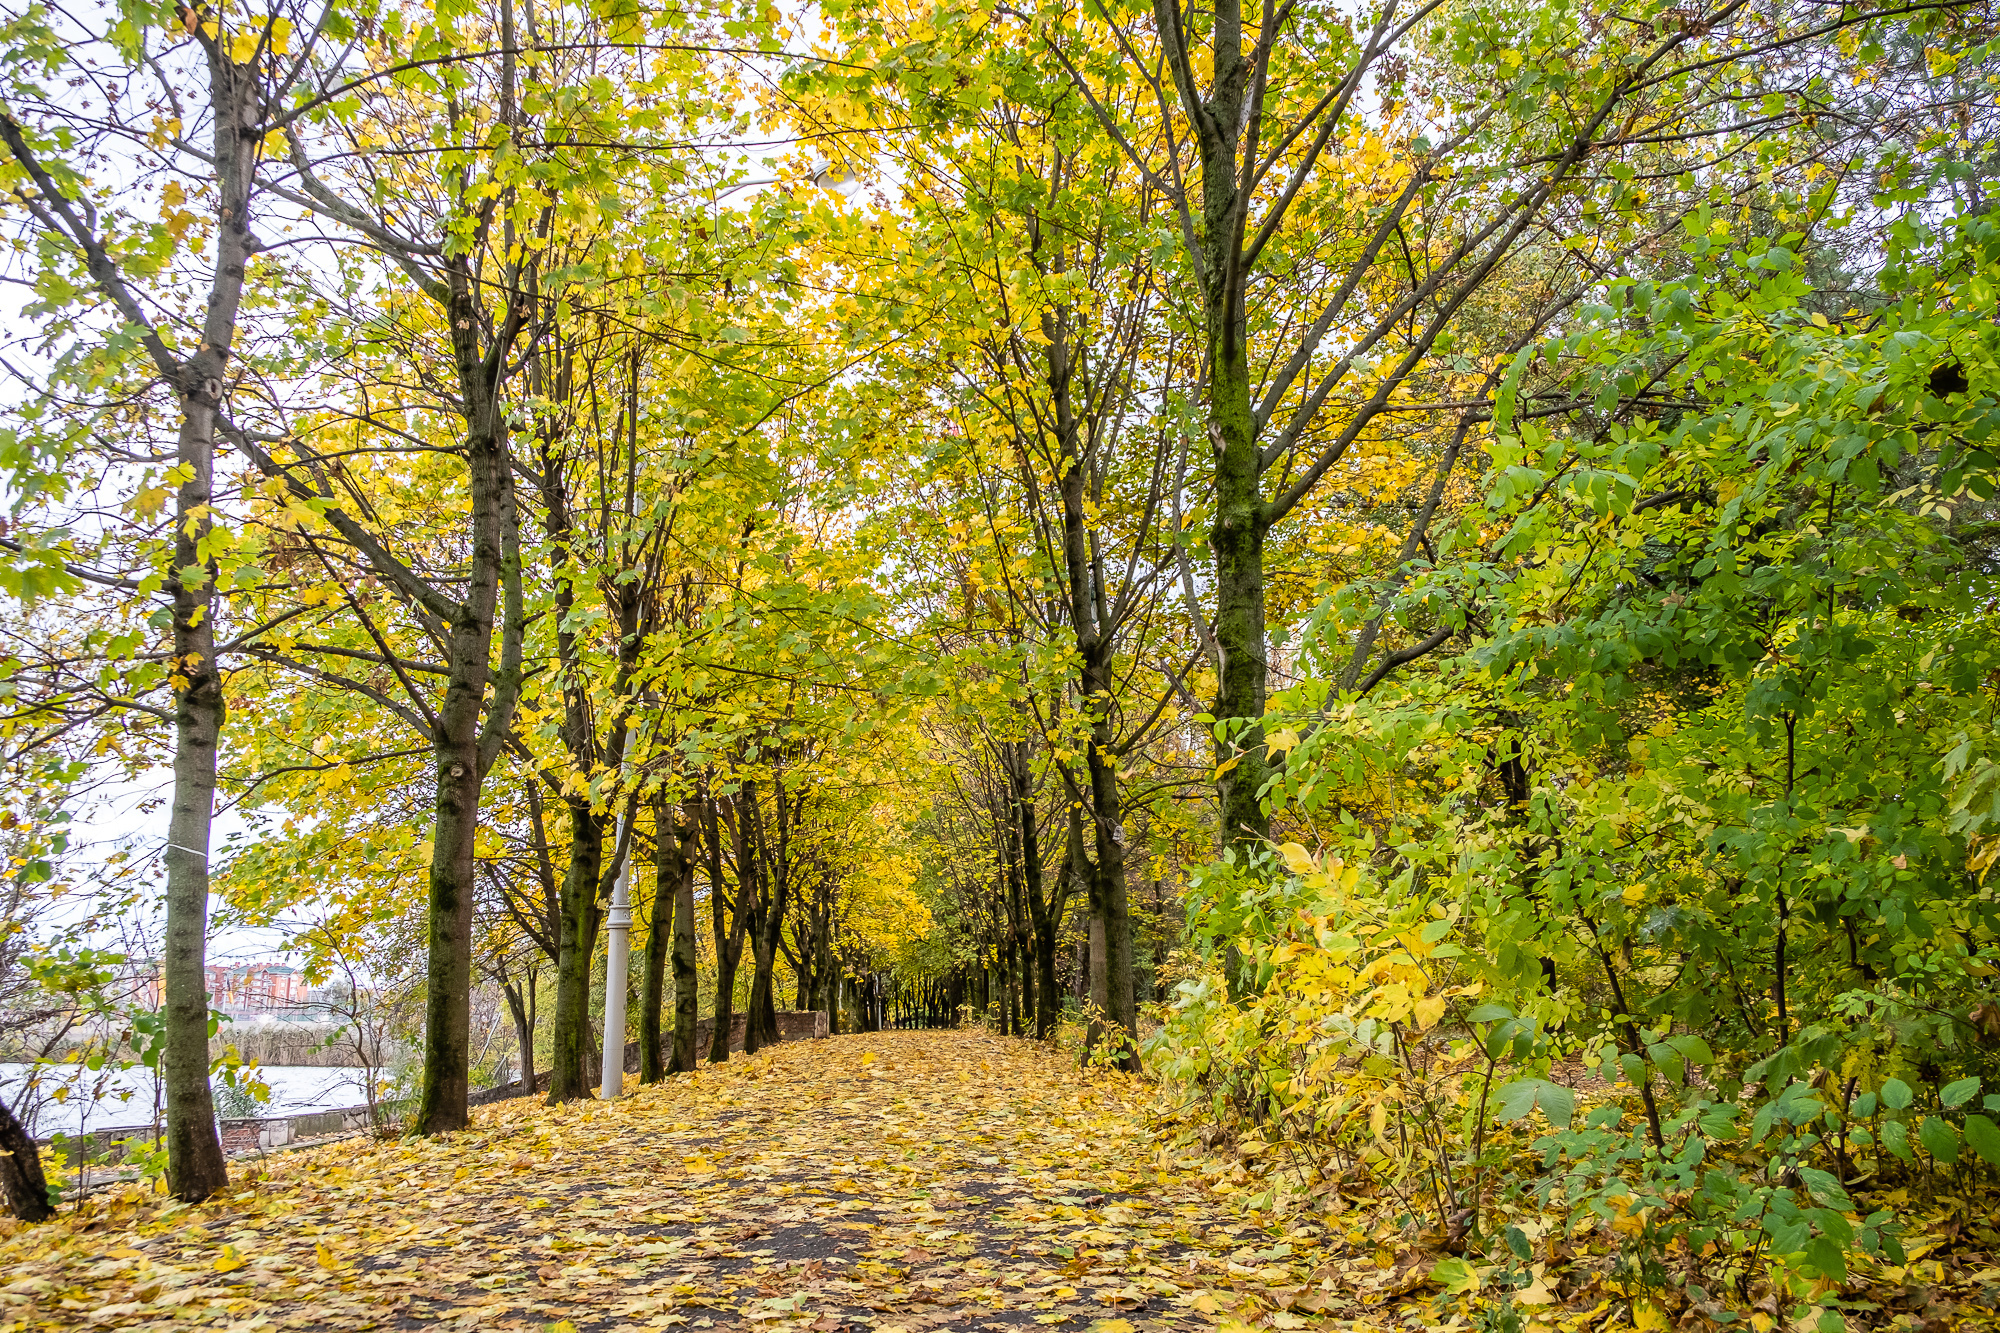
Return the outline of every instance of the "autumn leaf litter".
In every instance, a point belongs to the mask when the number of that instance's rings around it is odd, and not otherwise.
[[[615,1105],[509,1103],[477,1111],[471,1131],[439,1141],[346,1142],[271,1158],[225,1197],[190,1208],[128,1186],[38,1229],[0,1222],[0,1327],[43,1329],[212,1326],[229,1330],[407,1328],[753,1328],[769,1330],[1092,1329],[1099,1333],[1208,1326],[1241,1320],[1289,1329],[1365,1312],[1422,1288],[1429,1261],[1330,1262],[1316,1230],[1261,1218],[1211,1190],[1151,1123],[1152,1089],[1122,1074],[1079,1075],[1071,1061],[1043,1047],[977,1032],[885,1033],[790,1045],[633,1092]]]

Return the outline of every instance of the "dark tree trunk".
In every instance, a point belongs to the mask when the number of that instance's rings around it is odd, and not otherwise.
[[[693,1072],[697,1066],[696,1027],[698,1019],[697,966],[694,886],[695,862],[692,845],[697,832],[691,805],[687,810],[688,822],[675,830],[682,846],[681,875],[675,887],[672,961],[674,981],[674,1031],[668,1073]]]
[[[789,827],[792,816],[782,777],[773,777],[774,828],[766,830],[752,783],[745,782],[740,814],[748,821],[746,843],[758,866],[756,895],[751,899],[751,944],[754,968],[745,1037],[746,1055],[779,1042],[775,1005],[775,962],[778,954],[780,935],[788,908],[793,868],[789,862]]]
[[[666,1054],[663,1049],[663,1018],[664,996],[679,885],[684,875],[686,854],[672,820],[672,803],[662,800],[653,802],[655,886],[649,915],[637,1019],[641,1083],[660,1082],[666,1075]]]
[[[47,1220],[55,1215],[39,1159],[39,1147],[7,1106],[0,1102],[0,1190],[12,1214],[26,1222],[35,1223]]]
[[[458,260],[450,268],[451,298],[448,309],[466,419],[465,453],[470,485],[472,529],[466,597],[451,617],[447,647],[449,676],[438,714],[435,743],[436,789],[432,859],[429,876],[424,1065],[414,1133],[435,1134],[463,1129],[469,1122],[470,1062],[470,998],[477,823],[483,778],[497,754],[518,694],[519,640],[522,626],[518,531],[499,361],[484,354],[478,330],[484,323],[467,261]],[[509,623],[490,707],[486,699],[496,615],[504,583]]]
[[[559,945],[556,1005],[552,1033],[551,1079],[548,1100],[551,1105],[591,1097],[594,1088],[588,1074],[590,973],[601,912],[598,889],[603,852],[604,817],[592,811],[586,797],[569,801],[571,832],[570,858],[561,893],[561,935]]]
[[[714,1027],[709,1055],[710,1063],[724,1063],[730,1056],[730,1029],[733,1020],[735,978],[744,943],[747,915],[745,899],[750,892],[748,876],[755,873],[744,866],[744,852],[739,839],[737,846],[738,881],[736,909],[728,912],[723,877],[719,823],[713,799],[704,805],[711,890],[711,916],[717,956],[717,977],[713,1019]]]
[[[520,984],[503,980],[502,990],[515,1026],[520,1059],[519,1082],[524,1095],[533,1095],[536,1079],[534,1060],[534,1036],[537,1014],[536,988],[538,969],[531,966]]]
[[[1053,1034],[1059,1015],[1055,974],[1057,929],[1065,906],[1068,873],[1060,874],[1054,896],[1048,894],[1040,844],[1040,834],[1026,741],[1010,745],[1007,765],[1015,814],[1018,822],[1022,872],[1031,930],[1035,997],[1033,1035],[1046,1040]]]

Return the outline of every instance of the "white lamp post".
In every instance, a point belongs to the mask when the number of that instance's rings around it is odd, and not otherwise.
[[[619,842],[627,845],[616,883],[608,920],[609,935],[607,963],[603,1052],[600,1098],[607,1101],[622,1096],[631,913],[629,884],[631,867],[630,834],[621,828]]]

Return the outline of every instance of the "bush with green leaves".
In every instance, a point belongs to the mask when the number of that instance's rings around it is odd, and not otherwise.
[[[1279,699],[1266,728],[1281,764],[1264,799],[1323,860],[1364,867],[1384,904],[1417,897],[1453,921],[1458,967],[1481,991],[1453,1012],[1501,1067],[1486,1114],[1547,1120],[1532,1161],[1508,1166],[1514,1198],[1585,1224],[1635,1226],[1634,1275],[1705,1307],[1844,1275],[1854,1253],[1894,1253],[1894,1227],[1859,1182],[1957,1186],[2000,1165],[1996,1088],[2000,901],[1985,874],[1999,856],[2000,524],[1992,515],[2000,389],[2000,224],[1984,216],[1892,230],[1880,295],[1867,310],[1833,311],[1805,282],[1797,236],[1759,242],[1704,214],[1688,222],[1681,281],[1616,281],[1564,338],[1521,354],[1501,390],[1481,491],[1435,554],[1330,600],[1300,655],[1308,679]],[[1259,993],[1291,984],[1268,944],[1288,928],[1260,907],[1279,871],[1237,867],[1228,909],[1197,924],[1218,967],[1240,958],[1238,1019]],[[1453,646],[1362,697],[1337,686],[1348,634],[1383,602],[1413,641],[1443,626]],[[1576,1124],[1552,1070],[1564,1056],[1605,1080]],[[1230,1020],[1210,994],[1182,998],[1213,1029]],[[1550,397],[1590,404],[1567,416],[1520,410]],[[1469,1141],[1457,1147],[1455,1170],[1486,1169]],[[1194,1048],[1186,1023],[1163,1039]],[[1237,1044],[1272,1040],[1268,1021]]]

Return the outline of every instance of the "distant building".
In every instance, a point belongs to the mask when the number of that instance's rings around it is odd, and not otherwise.
[[[300,970],[280,963],[254,963],[246,964],[210,964],[205,968],[210,1007],[236,1018],[266,1015],[294,1015],[322,997],[320,988],[310,986]],[[143,975],[136,979],[134,999],[148,1007],[160,1007],[163,996],[163,966],[157,963],[147,963]]]

